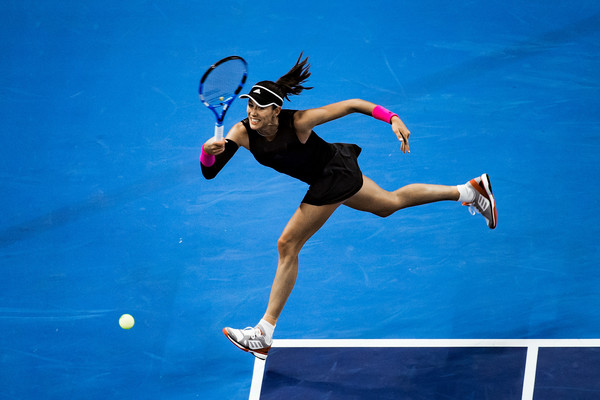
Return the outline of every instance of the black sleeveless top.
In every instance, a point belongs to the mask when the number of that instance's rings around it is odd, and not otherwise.
[[[325,167],[335,154],[335,148],[321,138],[313,131],[304,145],[299,141],[293,121],[296,110],[281,110],[279,117],[279,128],[274,140],[269,141],[256,131],[251,129],[248,118],[241,120],[248,133],[250,151],[256,160],[261,164],[272,168],[277,171],[298,179],[310,185],[316,181],[322,174]]]

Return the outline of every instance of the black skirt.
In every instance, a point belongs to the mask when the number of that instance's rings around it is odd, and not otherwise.
[[[361,188],[363,184],[363,176],[358,163],[357,159],[361,152],[361,148],[355,144],[333,143],[334,154],[332,158],[325,167],[321,176],[311,184],[302,202],[305,203],[318,206],[343,202],[358,192]]]

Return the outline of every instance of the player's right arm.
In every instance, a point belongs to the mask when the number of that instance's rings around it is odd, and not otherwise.
[[[249,149],[249,142],[248,135],[245,128],[240,121],[230,129],[225,139],[217,141],[212,137],[204,143],[202,148],[201,165],[203,176],[207,179],[213,179],[233,156],[237,151],[240,145]]]

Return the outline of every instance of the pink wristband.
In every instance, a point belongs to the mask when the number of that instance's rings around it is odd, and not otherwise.
[[[372,116],[376,119],[389,123],[391,123],[391,120],[393,116],[398,116],[398,115],[390,111],[379,105],[378,105],[373,109],[372,114]]]
[[[207,154],[204,150],[204,149],[203,145],[202,148],[200,156],[200,161],[203,166],[207,167],[211,167],[215,162],[215,157],[216,156]]]

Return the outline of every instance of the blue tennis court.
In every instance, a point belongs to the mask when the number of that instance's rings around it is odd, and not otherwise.
[[[1,137],[0,242],[0,399],[126,398],[187,399],[353,398],[462,399],[597,399],[600,395],[600,300],[599,203],[600,97],[600,3],[592,1],[471,1],[373,2],[275,2],[85,1],[5,1],[0,4],[2,47],[0,66]],[[482,217],[469,215],[466,208],[450,202],[408,209],[384,219],[341,206],[301,252],[299,278],[275,330],[275,346],[263,366],[227,341],[220,329],[253,325],[262,317],[277,264],[277,239],[306,192],[306,185],[258,164],[246,150],[240,150],[214,181],[203,180],[198,161],[200,146],[213,134],[214,116],[198,101],[198,80],[213,62],[234,53],[248,60],[249,84],[285,74],[302,51],[311,59],[310,89],[285,106],[301,110],[355,97],[371,101],[398,112],[411,131],[411,154],[404,154],[387,124],[356,114],[314,129],[326,141],[361,145],[360,169],[388,191],[415,182],[455,185],[487,172],[491,177],[498,207],[498,228],[489,231]],[[237,100],[226,115],[226,130],[245,116],[245,101]],[[135,316],[135,327],[123,331],[117,322],[124,312]]]

